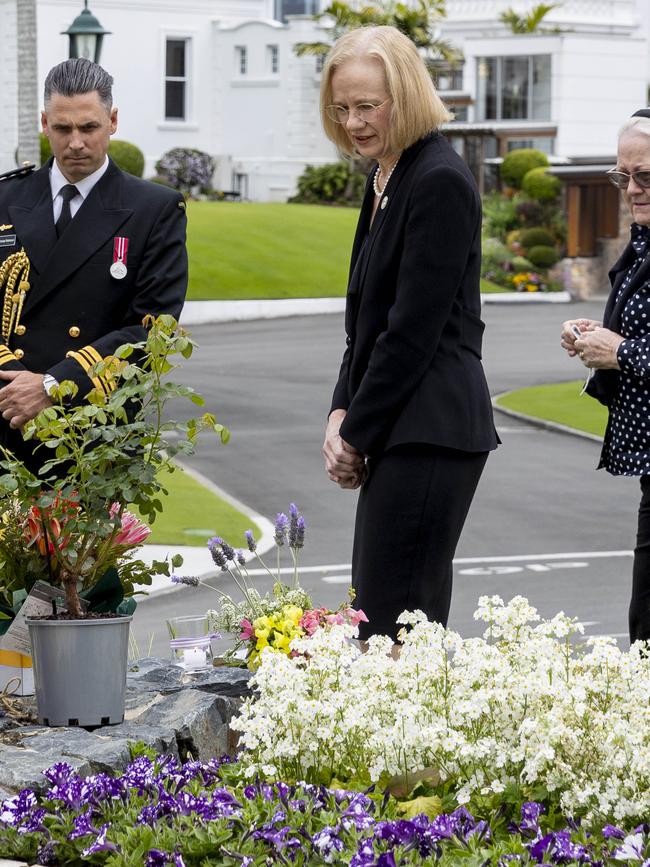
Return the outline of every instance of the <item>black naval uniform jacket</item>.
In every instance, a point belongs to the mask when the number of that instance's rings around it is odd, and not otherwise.
[[[179,318],[187,287],[186,223],[185,204],[179,193],[122,172],[112,161],[77,212],[60,239],[56,237],[49,173],[51,161],[33,174],[0,180],[0,262],[24,248],[31,264],[28,289],[19,324],[6,341],[0,336],[0,370],[28,370],[54,376],[58,381],[73,380],[79,388],[78,399],[86,395],[97,382],[90,381],[89,368],[124,343],[144,340],[143,316],[167,313]],[[110,275],[115,237],[128,238],[127,273],[122,280]],[[0,441],[12,449],[20,436],[0,417]]]
[[[424,443],[473,452],[492,451],[498,444],[488,389],[481,362],[483,325],[480,315],[481,204],[477,187],[466,165],[441,134],[432,134],[416,142],[402,154],[370,226],[374,191],[369,177],[353,247],[346,310],[347,347],[330,408],[348,411],[340,429],[341,436],[365,455],[375,456],[393,445]]]

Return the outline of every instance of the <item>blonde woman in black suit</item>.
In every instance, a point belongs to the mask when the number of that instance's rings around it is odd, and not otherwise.
[[[489,451],[498,446],[489,394],[481,362],[483,324],[480,317],[481,200],[474,180],[466,165],[437,129],[449,116],[413,43],[393,27],[367,27],[350,32],[337,41],[326,59],[321,86],[321,112],[325,131],[343,153],[372,158],[376,163],[369,176],[353,247],[346,310],[347,345],[334,392],[323,449],[328,477],[344,489],[361,488],[355,527],[352,580],[356,593],[355,604],[366,612],[370,623],[361,625],[361,640],[375,633],[397,637],[396,617],[404,610],[422,609],[430,619],[447,624],[452,588],[452,557]]]

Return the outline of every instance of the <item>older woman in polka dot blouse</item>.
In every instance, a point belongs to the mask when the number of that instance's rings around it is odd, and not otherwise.
[[[640,476],[641,496],[633,570],[633,585],[629,613],[630,641],[650,640],[650,281],[650,109],[640,109],[625,123],[619,134],[617,164],[609,173],[610,180],[620,189],[633,218],[630,242],[609,274],[612,286],[602,322],[586,319],[569,320],[563,324],[561,344],[570,355],[579,357],[585,366],[594,371],[585,390],[608,407],[609,417],[599,466],[614,475]]]

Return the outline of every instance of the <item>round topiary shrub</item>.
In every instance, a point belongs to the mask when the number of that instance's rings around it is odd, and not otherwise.
[[[532,227],[540,225],[543,221],[544,209],[540,203],[531,199],[521,199],[515,202],[515,210],[517,218],[519,222],[520,228]]]
[[[534,270],[534,267],[531,261],[523,256],[514,256],[511,263],[512,268],[515,273],[519,273]]]
[[[156,162],[155,167],[157,174],[168,181],[175,189],[188,193],[195,187],[199,187],[204,190],[210,190],[214,171],[216,166],[215,161],[210,155],[197,149],[189,148],[174,148],[167,152]]]
[[[145,162],[144,154],[137,146],[127,141],[116,139],[112,139],[109,145],[108,154],[120,169],[127,173],[141,178],[143,174]]]
[[[549,174],[545,167],[538,167],[527,172],[522,181],[522,190],[531,198],[539,202],[548,201],[552,201],[558,198],[561,190],[561,181],[556,176]]]
[[[509,186],[520,190],[525,175],[532,169],[548,165],[548,159],[544,153],[535,149],[522,148],[511,151],[503,160],[500,169],[500,176],[503,182]]]
[[[556,250],[549,246],[539,245],[533,247],[527,251],[527,256],[536,268],[549,268],[557,262],[559,257]]]
[[[541,227],[534,227],[521,232],[519,240],[523,249],[527,251],[531,248],[538,246],[542,246],[553,247],[555,243],[555,239],[548,230]]]

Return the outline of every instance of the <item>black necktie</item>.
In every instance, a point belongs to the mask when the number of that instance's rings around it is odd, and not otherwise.
[[[71,200],[78,194],[78,189],[73,184],[67,184],[61,188],[59,193],[62,199],[62,208],[58,219],[55,226],[58,239],[72,220],[70,205]]]

